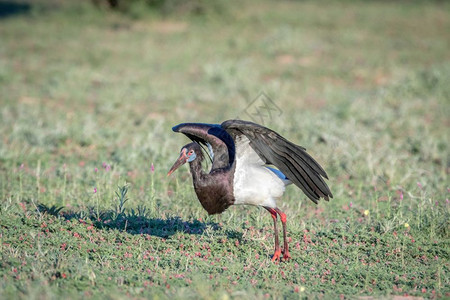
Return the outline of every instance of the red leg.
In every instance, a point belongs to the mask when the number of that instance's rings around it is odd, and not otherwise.
[[[275,243],[275,249],[274,254],[272,258],[272,261],[279,261],[280,259],[281,253],[281,249],[279,243],[279,239],[277,227],[277,212],[275,209],[268,207],[263,207],[270,212],[274,222]]]
[[[286,216],[280,209],[276,208],[274,210],[280,215],[281,223],[282,221],[283,233],[284,244],[283,255],[283,259],[286,260],[290,259],[291,257],[289,252],[287,239],[286,224],[287,219]]]

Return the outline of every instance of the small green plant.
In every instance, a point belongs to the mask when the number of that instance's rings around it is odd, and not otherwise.
[[[122,218],[126,216],[125,211],[125,203],[129,200],[127,196],[128,190],[129,189],[128,184],[125,183],[123,186],[118,186],[118,190],[115,193],[116,197],[116,201],[114,205],[113,215],[116,222],[119,218]]]

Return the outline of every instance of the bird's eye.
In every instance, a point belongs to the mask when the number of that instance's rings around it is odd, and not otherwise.
[[[192,155],[194,152],[194,150],[190,150],[189,153],[189,155]]]

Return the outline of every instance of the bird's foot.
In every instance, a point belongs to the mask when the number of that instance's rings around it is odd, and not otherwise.
[[[272,262],[279,262],[281,257],[281,249],[279,248],[277,249],[276,249],[273,256],[272,257]]]
[[[283,261],[286,261],[290,259],[291,257],[291,256],[288,250],[286,251],[283,250],[282,252],[283,254]]]

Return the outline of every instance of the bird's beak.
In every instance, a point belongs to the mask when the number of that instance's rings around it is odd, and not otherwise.
[[[182,152],[177,160],[173,165],[169,171],[167,175],[168,176],[170,176],[174,171],[187,162],[187,157],[185,151],[182,151]]]

